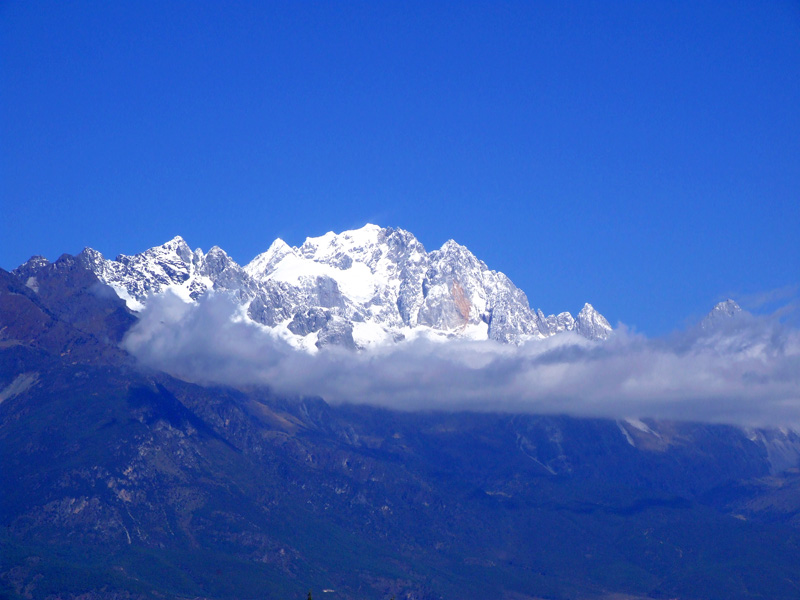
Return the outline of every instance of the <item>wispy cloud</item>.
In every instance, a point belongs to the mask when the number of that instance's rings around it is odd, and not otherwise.
[[[786,303],[790,301],[797,301],[800,294],[800,284],[793,284],[769,290],[748,294],[739,294],[735,295],[741,305],[750,310],[759,309],[767,305],[778,303]]]
[[[793,284],[769,290],[746,294],[730,294],[726,297],[735,297],[743,308],[758,313],[770,312],[776,317],[792,323],[795,327],[800,326],[800,284]]]
[[[409,410],[427,409],[532,412],[611,417],[649,417],[733,423],[747,425],[800,426],[800,332],[774,318],[741,314],[709,332],[697,327],[666,338],[649,339],[620,328],[610,340],[597,344],[570,333],[516,347],[489,342],[455,341],[444,343],[416,340],[361,354],[330,346],[313,355],[298,351],[258,326],[237,317],[237,308],[223,295],[207,295],[192,306],[169,294],[152,298],[123,344],[145,364],[191,381],[234,385],[266,384],[279,393],[321,396],[330,402],[365,403]]]

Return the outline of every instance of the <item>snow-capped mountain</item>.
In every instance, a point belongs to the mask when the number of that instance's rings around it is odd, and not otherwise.
[[[700,323],[700,327],[705,330],[710,330],[738,315],[743,312],[740,306],[733,299],[729,299],[716,304],[713,308],[704,318]]]
[[[188,302],[194,300],[210,289],[223,289],[241,292],[240,297],[251,293],[247,279],[241,267],[237,264],[221,249],[215,246],[206,255],[199,249],[192,251],[183,239],[179,236],[160,246],[152,248],[134,256],[120,255],[114,260],[108,260],[95,250],[86,247],[77,257],[79,262],[94,272],[100,280],[110,285],[132,310],[139,311],[144,307],[149,296],[170,289]]]
[[[569,312],[547,316],[530,308],[527,297],[504,274],[491,270],[465,247],[451,240],[429,253],[412,234],[404,230],[367,225],[360,229],[309,238],[299,247],[291,247],[280,239],[242,268],[217,246],[205,253],[190,248],[180,236],[134,256],[121,255],[111,261],[89,247],[76,258],[116,291],[134,312],[143,309],[151,295],[170,290],[191,303],[210,290],[229,292],[248,317],[296,345],[312,351],[329,343],[356,349],[417,337],[487,339],[513,344],[572,331],[592,340],[606,339],[612,330],[607,320],[587,303],[574,319]],[[30,260],[20,270],[34,267]]]

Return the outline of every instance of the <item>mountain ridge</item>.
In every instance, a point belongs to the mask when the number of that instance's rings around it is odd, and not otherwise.
[[[613,330],[606,319],[587,303],[575,318],[568,312],[546,316],[540,311],[531,309],[526,293],[516,287],[504,273],[492,270],[464,246],[451,239],[429,253],[414,235],[404,230],[367,224],[363,228],[307,238],[302,245],[293,248],[279,238],[245,266],[238,265],[221,247],[213,246],[206,254],[199,248],[193,251],[181,236],[132,256],[121,254],[112,261],[88,247],[75,258],[105,283],[111,286],[133,311],[142,311],[151,295],[171,291],[188,303],[213,290],[230,294],[250,320],[274,331],[294,346],[312,351],[330,343],[358,350],[420,336],[485,340],[518,344],[571,330],[590,340],[606,340]],[[32,278],[45,262],[37,256],[14,271]]]

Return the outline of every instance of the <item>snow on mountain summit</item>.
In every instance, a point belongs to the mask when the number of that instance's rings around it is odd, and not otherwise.
[[[735,317],[743,312],[740,306],[732,299],[728,299],[715,305],[711,311],[704,317],[700,324],[701,328],[707,330],[713,329]]]
[[[206,255],[199,249],[193,251],[180,236],[134,256],[121,255],[111,261],[88,247],[77,258],[117,292],[133,310],[142,310],[150,296],[170,290],[189,303],[211,290],[226,291],[240,304],[249,318],[297,346],[312,351],[329,343],[354,348],[365,348],[415,337],[487,339],[516,344],[570,330],[595,341],[607,338],[612,330],[606,319],[587,303],[575,319],[568,313],[547,316],[531,310],[526,296],[502,273],[491,270],[465,247],[450,239],[440,249],[428,252],[411,232],[369,224],[359,229],[307,238],[300,247],[292,247],[279,238],[243,268],[216,245]]]

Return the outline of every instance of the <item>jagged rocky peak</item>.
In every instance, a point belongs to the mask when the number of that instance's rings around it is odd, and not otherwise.
[[[48,259],[39,255],[33,256],[27,261],[12,271],[12,273],[18,276],[25,275],[29,275],[51,263]]]
[[[491,271],[466,248],[453,240],[449,240],[439,249],[428,254],[428,265],[423,282],[423,291],[424,303],[419,312],[419,323],[438,329],[453,331],[461,330],[474,336],[488,336],[491,300],[498,292],[498,277],[503,275]]]
[[[711,313],[716,314],[722,316],[732,316],[743,311],[741,308],[735,301],[731,299],[727,299],[727,300],[720,302],[712,309]]]
[[[125,264],[142,265],[148,264],[157,265],[170,265],[179,270],[186,271],[189,269],[184,265],[191,265],[195,260],[195,254],[181,236],[176,236],[162,245],[153,247],[142,252],[131,256],[123,254],[117,256],[114,262]]]
[[[612,328],[606,319],[598,312],[594,308],[591,304],[586,303],[575,320],[575,331],[586,338],[596,340],[604,340],[608,338],[612,332]]]
[[[38,293],[39,288],[36,276],[38,271],[50,264],[49,260],[42,256],[34,255],[27,261],[10,272],[23,280],[28,288]]]
[[[575,320],[569,312],[562,312],[557,315],[553,314],[549,315],[546,317],[539,311],[540,318],[546,323],[548,335],[553,335],[567,331],[572,331],[575,326]]]
[[[706,329],[710,329],[714,328],[720,324],[726,322],[730,319],[735,317],[743,312],[740,306],[732,299],[728,299],[715,305],[711,311],[707,314],[701,322],[701,328]]]
[[[430,253],[431,261],[436,268],[447,272],[451,275],[456,276],[458,271],[466,269],[472,274],[482,273],[489,270],[484,262],[479,260],[469,249],[451,239],[444,243],[440,249]]]
[[[160,246],[154,247],[142,254],[154,256],[161,255],[164,253],[173,253],[178,257],[184,261],[191,262],[194,254],[189,246],[181,236],[176,236]]]
[[[202,271],[208,274],[213,274],[220,273],[229,268],[241,269],[238,264],[233,261],[225,251],[218,246],[213,246],[205,256],[200,248],[194,251],[192,262],[200,267]]]
[[[181,236],[176,236],[167,242],[131,256],[122,254],[113,260],[107,260],[97,251],[87,248],[77,256],[78,260],[114,289],[130,308],[137,311],[142,309],[151,295],[171,290],[188,302],[194,300],[211,288],[233,289],[241,296],[241,290],[250,290],[245,273],[221,248],[214,246],[206,256],[200,248],[193,251]]]
[[[77,256],[78,260],[88,268],[92,265],[101,263],[106,260],[103,255],[98,251],[90,247],[85,247]]]
[[[215,290],[228,290],[232,292],[243,301],[250,298],[254,295],[254,285],[242,267],[238,264],[223,250],[217,246],[213,246],[207,254],[203,255],[201,249],[195,250],[195,262],[198,274],[207,278]]]
[[[189,270],[183,265],[191,265],[194,261],[195,255],[184,239],[180,236],[176,236],[167,242],[161,245],[153,247],[135,255],[130,255],[120,254],[115,258],[115,262],[125,264],[144,265],[148,264],[153,265],[161,265],[170,264],[181,270]]]

